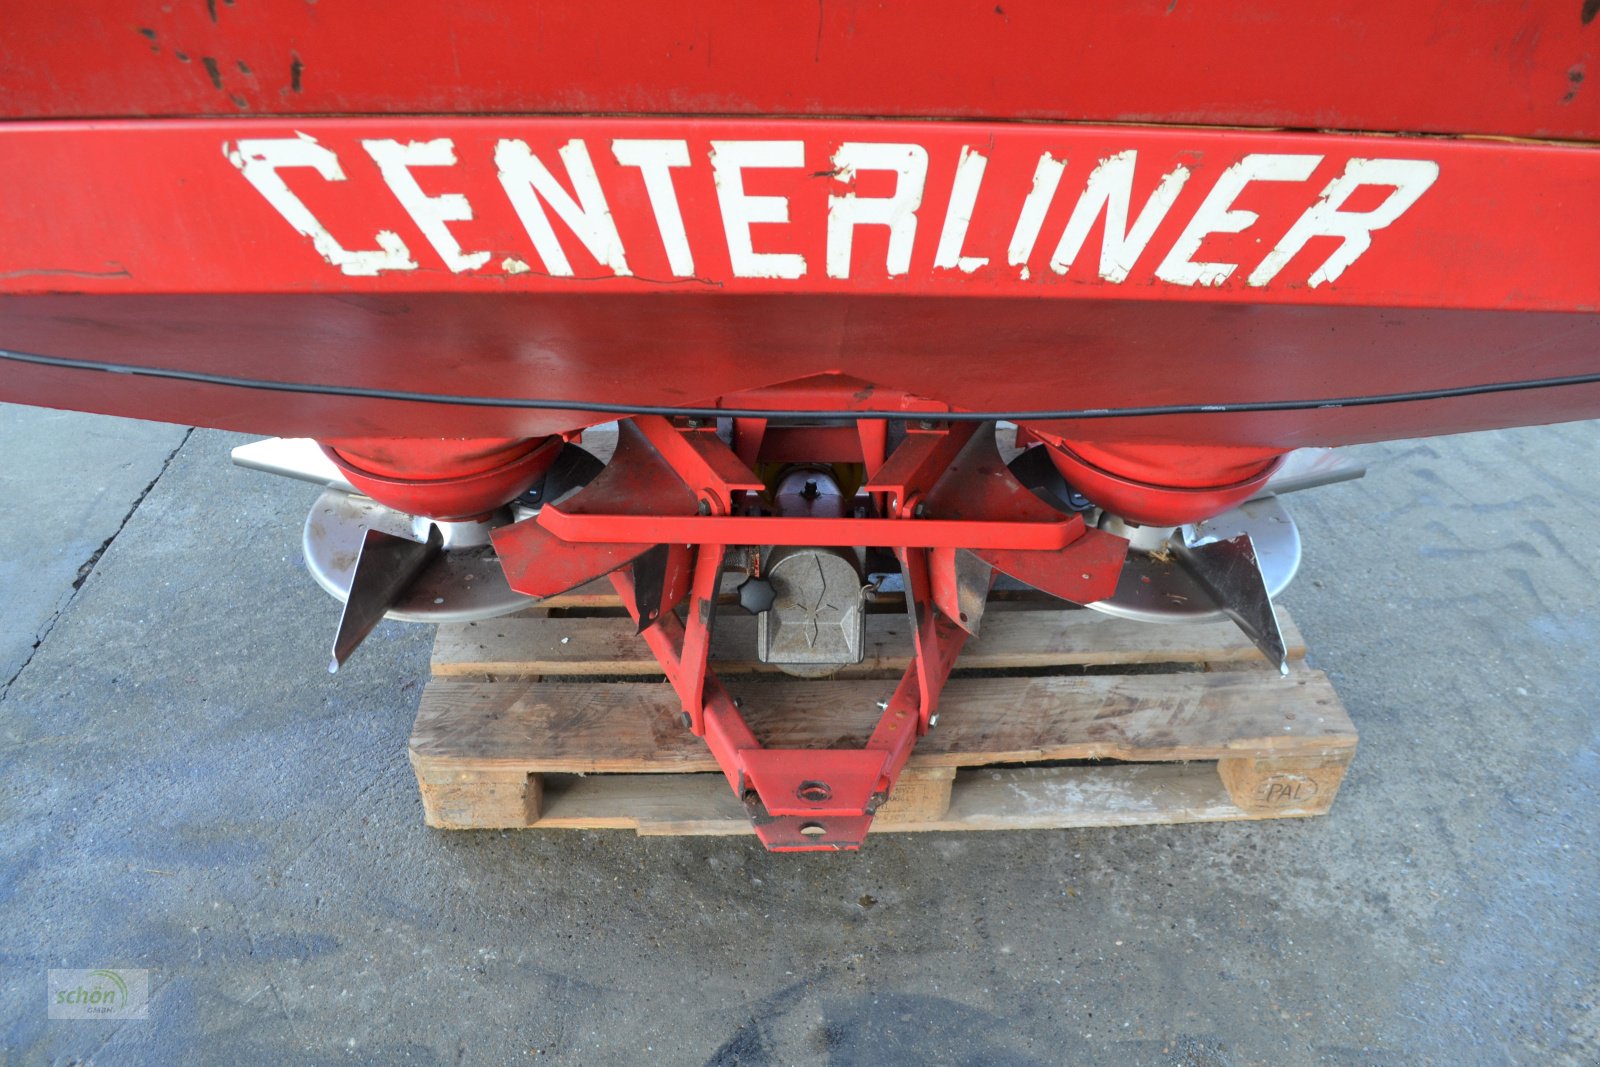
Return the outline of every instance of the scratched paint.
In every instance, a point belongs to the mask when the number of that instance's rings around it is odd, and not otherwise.
[[[300,235],[310,238],[314,249],[330,264],[349,276],[373,276],[382,272],[418,269],[405,244],[394,230],[380,230],[375,236],[377,250],[354,250],[344,247],[301,201],[278,174],[281,169],[310,167],[326,181],[341,182],[348,180],[336,154],[320,145],[315,139],[303,133],[293,138],[242,139],[235,144],[223,143],[223,154]]]

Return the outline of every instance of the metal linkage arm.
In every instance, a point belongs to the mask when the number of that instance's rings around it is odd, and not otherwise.
[[[801,750],[764,748],[750,729],[736,703],[708,666],[708,648],[723,547],[701,546],[696,563],[684,623],[668,611],[641,632],[683,705],[685,725],[705,740],[729,782],[750,813],[756,832],[769,849],[785,851],[859,848],[879,807],[886,801],[916,741],[931,723],[939,692],[967,634],[937,614],[929,600],[926,552],[904,549],[909,610],[918,622],[913,659],[892,696],[882,704],[883,713],[866,746],[860,749]],[[633,573],[624,569],[612,573],[611,581],[636,621],[642,621]]]

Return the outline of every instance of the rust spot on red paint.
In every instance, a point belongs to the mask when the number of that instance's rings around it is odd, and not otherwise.
[[[1566,76],[1570,87],[1561,100],[1561,104],[1570,104],[1576,97],[1584,80],[1585,72],[1582,63],[1569,69]],[[1595,4],[1600,5],[1600,0],[1594,0]]]

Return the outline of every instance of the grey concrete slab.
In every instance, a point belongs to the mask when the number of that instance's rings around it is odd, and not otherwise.
[[[78,580],[137,505],[189,432],[186,427],[11,405],[0,406],[0,586],[0,691],[16,675],[77,589]]]
[[[1370,477],[1294,498],[1309,543],[1306,567],[1287,600],[1362,731],[1362,748],[1331,816],[1319,820],[1057,832],[875,836],[859,855],[769,856],[742,839],[638,839],[623,833],[442,833],[423,829],[404,750],[429,647],[429,632],[385,623],[340,676],[322,674],[334,609],[301,572],[296,543],[310,488],[229,469],[229,435],[197,431],[128,522],[0,704],[0,1035],[11,1062],[376,1063],[1592,1064],[1600,1060],[1600,718],[1600,608],[1594,424],[1365,447]],[[47,967],[149,967],[154,990],[149,1020],[114,1023],[47,1019]]]

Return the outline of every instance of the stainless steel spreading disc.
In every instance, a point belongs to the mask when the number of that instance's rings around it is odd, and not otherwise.
[[[436,623],[480,620],[509,614],[529,605],[533,600],[510,589],[492,546],[450,547],[449,542],[387,612],[386,617],[403,621]],[[340,601],[347,600],[358,556],[368,528],[400,537],[417,540],[413,516],[390,509],[368,498],[329,488],[321,494],[309,513],[303,532],[303,552],[309,572],[323,589]]]
[[[1132,548],[1128,554],[1117,589],[1111,597],[1084,606],[1118,617],[1154,622],[1186,622],[1229,617],[1180,562],[1176,550],[1144,551]],[[1229,511],[1188,528],[1190,543],[1227,540],[1248,533],[1269,594],[1276,597],[1293,579],[1301,561],[1301,538],[1291,517],[1276,495],[1255,498]],[[1172,534],[1173,538],[1185,536],[1182,527]]]

